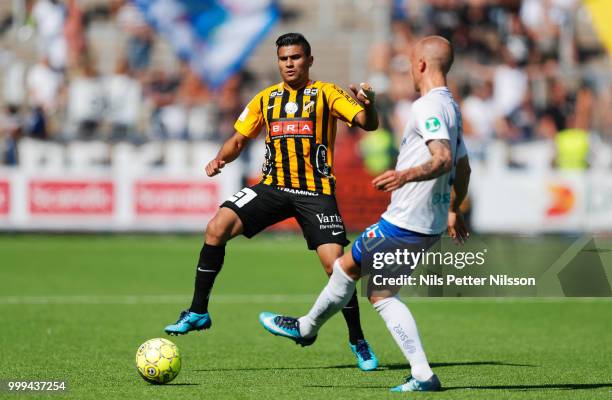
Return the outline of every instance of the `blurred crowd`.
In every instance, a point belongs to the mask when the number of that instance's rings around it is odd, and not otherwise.
[[[0,119],[3,140],[1,145],[4,164],[15,164],[17,160],[16,142],[23,137],[63,142],[74,140],[100,140],[108,142],[128,141],[137,144],[152,140],[222,140],[233,133],[233,122],[242,109],[241,90],[248,74],[242,72],[228,80],[223,87],[213,93],[187,65],[176,59],[171,67],[155,65],[153,61],[154,47],[161,40],[148,25],[135,5],[126,0],[114,0],[92,3],[85,9],[79,0],[26,0],[26,25],[19,29],[17,37],[31,34],[37,45],[37,61],[31,63],[19,57],[18,52],[6,50],[1,55],[4,78]],[[92,38],[87,31],[96,21],[114,25],[120,42],[112,45],[119,51],[114,56],[112,72],[104,74],[99,71],[102,62],[91,46]]]
[[[533,141],[551,141],[557,148],[557,159],[578,168],[588,167],[589,143],[601,141],[612,142],[612,71],[607,53],[595,35],[589,14],[579,0],[497,0],[399,0],[394,3],[391,41],[375,44],[370,67],[375,87],[384,92],[384,101],[379,103],[385,110],[385,125],[390,132],[400,134],[410,112],[410,105],[417,97],[410,80],[408,54],[414,40],[425,34],[438,34],[452,41],[455,51],[455,61],[449,82],[452,92],[461,105],[465,138],[472,156],[484,158],[488,144],[497,139],[512,144]]]
[[[390,2],[390,36],[387,40],[373,44],[369,59],[370,79],[377,90],[384,134],[377,136],[394,148],[396,141],[388,139],[401,134],[413,101],[418,97],[410,81],[408,55],[413,41],[426,34],[439,34],[451,40],[457,52],[449,86],[462,106],[464,134],[474,157],[483,157],[487,144],[494,140],[516,143],[539,140],[560,141],[562,137],[576,149],[582,137],[588,143],[594,137],[610,143],[612,135],[612,88],[609,58],[599,41],[587,40],[594,35],[581,34],[582,26],[588,26],[588,15],[579,0],[395,0]],[[4,76],[0,118],[0,162],[11,165],[18,162],[17,141],[23,137],[61,141],[80,140],[129,141],[137,144],[152,140],[223,140],[233,133],[233,124],[244,105],[245,94],[252,94],[250,74],[245,72],[232,77],[220,90],[213,92],[184,64],[172,69],[161,68],[153,61],[153,48],[160,39],[146,23],[136,7],[126,0],[109,0],[85,7],[78,0],[25,0],[25,26],[18,28],[17,37],[31,34],[37,44],[37,61],[27,61],[16,51],[2,50],[0,59]],[[101,74],[100,61],[91,49],[90,27],[96,20],[114,24],[119,34],[113,73]],[[0,35],[7,35],[10,30],[6,17],[0,21]],[[376,139],[366,146],[376,147]]]

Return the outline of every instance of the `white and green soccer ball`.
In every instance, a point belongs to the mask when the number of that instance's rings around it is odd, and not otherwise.
[[[181,359],[178,347],[172,342],[163,338],[154,338],[143,343],[138,349],[136,356],[136,366],[139,373],[144,380],[153,384],[165,384],[176,378],[180,371],[181,367]]]

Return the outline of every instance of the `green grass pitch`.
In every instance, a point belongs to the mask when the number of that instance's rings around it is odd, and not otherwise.
[[[327,280],[314,253],[308,251],[300,237],[264,236],[251,240],[239,238],[228,244],[225,267],[218,279],[211,301],[212,330],[171,339],[181,348],[184,366],[177,379],[166,387],[146,384],[135,371],[134,356],[138,345],[152,337],[165,337],[162,326],[175,321],[179,311],[188,306],[192,290],[195,261],[200,248],[201,236],[152,236],[0,235],[0,346],[2,353],[0,380],[69,380],[69,392],[53,398],[97,399],[104,398],[143,399],[248,399],[359,398],[464,399],[612,399],[612,301],[585,299],[532,300],[528,299],[404,299],[415,316],[430,361],[446,389],[442,393],[390,394],[388,388],[400,383],[408,372],[407,365],[378,315],[362,298],[361,308],[364,330],[381,362],[380,371],[365,373],[358,370],[348,347],[343,317],[336,316],[323,328],[315,345],[303,349],[287,340],[272,336],[261,328],[256,317],[263,310],[298,315],[305,312]],[[0,398],[24,397],[4,392]]]

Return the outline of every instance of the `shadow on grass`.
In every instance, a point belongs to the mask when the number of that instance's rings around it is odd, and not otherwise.
[[[163,387],[182,386],[197,386],[202,385],[199,383],[166,383],[168,384],[159,385],[155,384],[150,386],[155,387]]]
[[[299,367],[251,367],[229,368],[222,368],[200,369],[194,370],[198,372],[210,372],[233,371],[252,371],[275,370],[307,370],[330,369],[345,369],[356,368],[356,364],[344,364],[340,365],[315,366]],[[536,365],[526,364],[509,363],[497,361],[467,361],[465,362],[452,362],[432,363],[429,365],[433,368],[437,368],[455,366],[466,366],[489,365],[521,367],[536,367]],[[408,370],[409,368],[408,363],[394,363],[392,364],[385,364],[380,366],[378,370]]]
[[[459,390],[515,390],[522,391],[556,389],[563,390],[584,390],[589,389],[612,388],[612,383],[575,384],[568,383],[568,384],[516,385],[498,385],[466,386],[443,387],[441,391]],[[303,385],[303,387],[314,388],[332,388],[336,389],[343,388],[374,389],[389,389],[389,386],[359,385]]]
[[[468,361],[466,362],[445,362],[435,363],[437,362],[430,363],[430,368],[436,368],[454,366],[469,366],[488,365],[501,366],[524,367],[536,367],[539,365],[529,364],[513,363],[497,361]],[[400,365],[404,365],[402,364],[394,364],[391,366]],[[396,368],[387,368],[390,369],[398,369]]]
[[[564,384],[520,385],[497,385],[485,386],[487,385],[479,386],[461,386],[445,387],[444,390],[472,389],[475,390],[527,390],[550,389],[573,390],[597,389],[602,388],[612,388],[612,383],[603,383],[581,384],[566,383],[568,384]]]

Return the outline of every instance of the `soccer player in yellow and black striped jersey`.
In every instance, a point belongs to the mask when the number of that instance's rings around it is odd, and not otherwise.
[[[378,117],[374,104],[375,94],[367,84],[361,84],[360,89],[350,86],[355,98],[334,84],[310,79],[309,70],[313,62],[309,43],[301,34],[291,33],[280,36],[276,41],[278,66],[282,81],[259,92],[248,104],[235,123],[236,133],[224,143],[218,154],[206,167],[207,176],[218,175],[225,164],[236,159],[248,141],[265,131],[265,157],[260,184],[242,189],[222,204],[218,212],[207,226],[205,243],[197,266],[194,296],[189,310],[183,313],[177,322],[164,328],[168,334],[184,334],[192,330],[207,329],[212,324],[208,310],[208,300],[215,278],[223,264],[226,241],[240,234],[250,238],[269,226],[293,216],[301,227],[309,249],[316,251],[328,275],[332,272],[334,261],[342,255],[343,249],[348,243],[344,225],[334,196],[335,180],[333,173],[333,159],[337,120],[369,131],[378,128]],[[378,362],[363,334],[360,324],[357,298],[355,293],[343,311],[349,330],[349,344],[362,370],[374,370]],[[300,329],[288,325],[285,329]],[[313,340],[299,344],[310,345]]]
[[[332,170],[337,118],[351,124],[356,115],[364,110],[356,101],[340,88],[330,83],[308,80],[303,87],[295,89],[283,82],[264,89],[253,98],[235,124],[236,131],[248,138],[255,138],[265,126],[266,133],[266,156],[262,179],[263,184],[333,195],[335,182]]]

